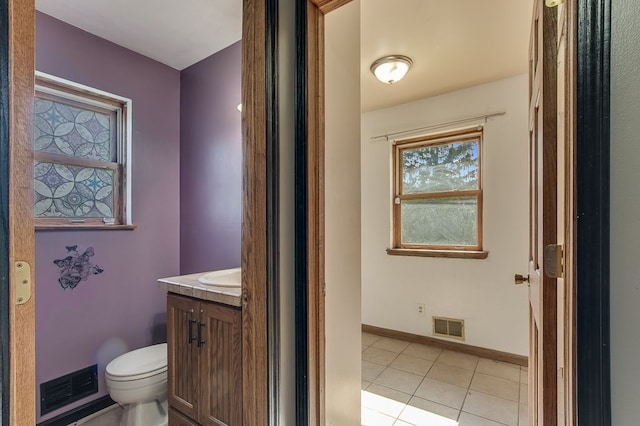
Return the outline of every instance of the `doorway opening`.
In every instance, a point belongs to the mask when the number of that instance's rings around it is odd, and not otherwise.
[[[110,361],[127,352],[167,341],[167,292],[158,286],[157,279],[241,266],[242,180],[241,80],[242,74],[242,0],[227,0],[214,4],[185,7],[168,2],[73,5],[63,1],[37,2],[35,17],[35,69],[55,79],[83,86],[82,90],[107,92],[130,100],[128,124],[112,124],[116,132],[130,125],[129,151],[105,143],[104,119],[85,120],[92,112],[77,101],[58,98],[55,103],[36,92],[35,145],[36,156],[44,156],[60,176],[36,174],[36,200],[46,204],[47,188],[54,196],[51,206],[71,204],[71,197],[55,189],[64,186],[83,197],[80,203],[97,206],[105,215],[110,212],[103,206],[121,193],[95,162],[82,165],[85,176],[94,166],[98,179],[67,179],[74,168],[61,165],[61,161],[95,160],[105,148],[112,148],[111,159],[124,170],[122,174],[131,184],[128,196],[123,198],[132,219],[123,226],[113,225],[99,215],[91,228],[81,209],[70,210],[36,208],[35,215],[75,214],[66,227],[36,227],[35,238],[36,403],[34,424],[68,423],[103,412],[93,423],[121,417],[123,411],[106,385],[105,370]],[[90,365],[95,366],[97,386],[88,397],[58,405],[53,411],[41,409],[40,385]],[[75,282],[65,280],[60,265],[76,258],[91,258],[90,273]],[[233,423],[239,423],[242,412],[234,407]],[[192,415],[198,416],[203,404],[196,404]],[[184,381],[194,372],[181,370]],[[90,198],[100,190],[105,198]],[[126,157],[127,165],[120,164],[120,154]],[[164,400],[164,417],[170,410]]]
[[[342,180],[341,182],[342,186],[349,186],[350,182],[345,184],[345,178],[355,179],[360,178],[360,174],[348,174],[343,167],[341,170],[340,167],[344,165],[344,162],[334,162],[335,166],[331,165],[330,151],[332,140],[335,144],[338,141],[342,142],[338,148],[333,148],[341,154],[344,154],[345,150],[349,150],[349,155],[355,155],[351,158],[355,158],[362,161],[362,169],[364,170],[366,166],[373,164],[372,167],[379,171],[381,175],[377,181],[379,187],[385,188],[387,190],[379,197],[383,199],[383,202],[376,206],[378,208],[376,209],[369,208],[365,210],[364,206],[365,198],[365,185],[368,183],[363,180],[361,184],[363,193],[361,199],[363,204],[362,209],[362,228],[363,240],[365,237],[365,222],[367,214],[371,216],[387,214],[386,221],[381,221],[382,225],[377,227],[379,228],[386,229],[386,236],[383,230],[383,237],[379,237],[373,242],[380,246],[381,246],[379,251],[383,252],[385,256],[389,256],[384,252],[384,248],[389,248],[389,225],[391,221],[389,218],[393,196],[388,189],[391,185],[392,178],[390,178],[388,170],[390,169],[389,162],[389,147],[385,147],[387,151],[382,153],[386,155],[386,159],[366,162],[364,154],[359,158],[359,151],[354,154],[350,149],[346,147],[346,142],[354,134],[350,133],[346,135],[343,133],[330,135],[331,130],[330,129],[331,112],[336,110],[336,103],[331,104],[330,95],[330,88],[327,87],[327,93],[325,116],[327,119],[327,131],[325,143],[326,143],[325,162],[326,167],[325,170],[326,183],[325,192],[327,195],[325,209],[326,207],[325,216],[327,223],[326,250],[327,256],[336,256],[336,245],[333,245],[330,249],[330,218],[331,214],[330,209],[330,200],[332,196],[336,199],[340,199],[341,203],[335,203],[340,205],[340,216],[343,218],[350,215],[349,209],[354,207],[357,203],[352,200],[354,199],[348,200],[343,196],[335,195],[339,189],[336,187],[330,188],[330,173],[337,168],[341,173]],[[522,269],[526,268],[526,264],[529,258],[527,251],[528,239],[527,235],[528,223],[528,215],[526,207],[528,203],[527,197],[528,189],[528,177],[526,171],[528,165],[527,160],[528,155],[527,152],[529,148],[528,143],[528,132],[530,128],[529,125],[527,115],[528,112],[526,106],[522,110],[522,116],[520,117],[522,120],[521,130],[522,138],[522,162],[521,166],[524,168],[525,172],[522,177],[520,191],[524,192],[523,210],[521,220],[522,218],[521,231],[523,236],[521,244],[524,253],[521,257],[520,262],[524,265]],[[326,278],[327,294],[326,304],[327,332],[327,370],[331,368],[330,362],[331,352],[331,347],[336,347],[335,344],[338,340],[332,341],[331,331],[332,331],[329,316],[335,314],[335,311],[331,309],[331,299],[333,291],[344,288],[345,286],[354,285],[351,283],[346,283],[335,278],[337,276],[330,277],[331,271],[330,259],[327,258]],[[329,41],[331,37],[329,28],[331,23],[332,14],[336,13],[335,11],[325,17],[325,21],[327,33],[326,34],[327,40],[325,45],[327,65],[325,69],[327,74],[326,86],[330,86],[331,82],[329,73],[331,72],[330,63],[330,55],[335,54],[336,56],[340,56],[341,63],[340,64],[342,73],[339,78],[347,79],[353,77],[348,75],[347,66],[343,64],[346,62],[345,57],[353,56],[353,50],[348,54],[336,48],[335,44],[329,48]],[[378,328],[382,328],[388,333],[398,332],[398,324],[402,319],[406,318],[407,313],[413,312],[413,309],[405,307],[401,313],[394,312],[395,315],[389,315],[387,321],[393,326],[381,327],[378,325]],[[386,293],[383,293],[386,297],[381,306],[374,314],[384,317],[384,313],[391,310],[388,305],[390,300],[402,297],[392,293],[394,291],[390,291]],[[526,338],[527,332],[527,320],[528,312],[526,300],[526,290],[523,301],[521,313],[524,318],[523,324],[524,328],[525,343],[523,352],[525,357],[528,352],[527,342]],[[507,284],[509,289],[516,288],[513,285],[513,266],[509,265],[509,271],[501,271],[503,282]],[[375,244],[370,244],[368,245],[362,244],[362,255],[363,259],[362,264],[362,272],[363,276],[362,283],[364,289],[365,283],[364,277],[365,271],[365,251],[368,247],[372,250],[376,250]],[[386,282],[384,284],[389,289],[393,289],[398,280],[399,273],[395,273],[392,277],[386,276],[384,278]],[[342,329],[339,336],[344,342],[344,336],[353,331],[350,327],[347,332],[347,321],[334,320],[339,322]],[[526,71],[526,68],[523,73],[524,74],[522,92],[523,96],[522,97],[525,103],[528,96]],[[413,126],[406,126],[406,128],[420,127],[436,123],[415,120]],[[384,135],[394,131],[403,129],[397,127],[393,128],[387,124],[388,127],[378,133]],[[412,300],[410,305],[417,304],[416,311],[425,310],[420,306],[425,302],[418,300]],[[424,336],[428,333],[431,333],[430,327],[431,323],[426,329],[430,330],[426,333],[422,330],[413,333],[409,332],[405,332],[405,334],[415,334],[419,336]],[[346,93],[354,93],[343,90],[340,93],[339,101],[343,102],[347,98]],[[329,390],[332,385],[330,382],[330,378],[331,374],[327,371],[327,394],[331,394]],[[361,135],[357,135],[356,138],[361,141],[364,148],[364,146],[366,139],[365,134]],[[528,31],[527,29],[526,37],[527,41],[526,45],[522,48],[524,55],[528,50]],[[346,261],[341,263],[337,263],[340,267],[339,272],[343,273]],[[529,27],[532,12],[528,11],[527,22],[527,27]],[[357,114],[349,116],[349,120],[355,121],[359,118]],[[366,315],[365,309],[366,303],[363,292],[363,316]],[[335,118],[336,122],[337,122],[344,126],[344,118],[341,122],[339,118]],[[482,123],[485,124],[484,128],[488,131],[491,123]],[[402,113],[407,113],[407,105],[403,105]],[[362,69],[366,70],[367,67],[357,64],[358,69]],[[403,265],[404,266],[408,265],[413,260],[406,260]],[[378,256],[379,263],[383,263],[382,257],[384,256]],[[376,124],[380,122],[380,117],[377,116],[378,120],[371,120],[376,122]],[[397,121],[401,122],[404,117],[400,117]],[[480,318],[480,315],[475,315],[474,319]],[[342,39],[337,38],[343,43],[346,38]],[[353,236],[354,235],[353,231],[347,235]],[[438,300],[434,303],[445,303]],[[402,54],[405,52],[394,52],[397,54]],[[344,226],[345,220],[342,220],[341,224]],[[499,250],[499,246],[495,246],[495,250]],[[516,406],[516,417],[517,417],[518,408]],[[342,285],[335,285],[338,281]],[[490,324],[495,324],[495,322],[489,321]],[[488,257],[493,258],[492,253]],[[441,287],[445,286],[447,284],[441,284]],[[485,336],[491,333],[483,333]],[[341,350],[343,350],[345,346],[341,346]],[[514,93],[510,93],[507,98]],[[493,303],[488,303],[488,305],[495,304]],[[527,66],[527,62],[525,62],[525,67]],[[403,84],[400,81],[398,85]],[[515,190],[518,191],[517,185]],[[495,173],[495,169],[491,171]],[[353,298],[349,301],[353,302]],[[488,344],[484,344],[485,346],[489,346]],[[520,384],[516,382],[516,386]],[[331,403],[327,402],[327,406]],[[344,131],[344,128],[339,129]],[[494,248],[489,249],[494,251]],[[388,303],[385,306],[384,302]],[[342,53],[335,53],[336,51]],[[497,118],[496,122],[500,120]],[[499,291],[495,294],[498,295]],[[342,87],[344,89],[344,83]],[[510,247],[508,244],[506,247]],[[438,280],[441,282],[444,280]],[[426,281],[427,277],[424,278]],[[453,260],[447,259],[449,261]],[[345,318],[345,316],[340,318]],[[495,341],[493,343],[495,346]],[[354,259],[355,257],[350,258]]]
[[[514,286],[513,272],[527,270],[528,222],[528,54],[531,8],[527,5],[511,5],[508,11],[482,7],[461,15],[457,5],[438,5],[415,2],[400,10],[384,1],[349,4],[325,16],[326,84],[325,187],[326,194],[327,370],[332,369],[331,356],[339,332],[332,327],[332,297],[354,277],[344,278],[347,267],[334,258],[345,250],[345,234],[356,240],[361,257],[359,264],[363,333],[361,351],[362,373],[362,425],[401,421],[418,424],[438,415],[453,423],[470,416],[513,424],[526,420],[526,370],[520,371],[528,355],[527,286]],[[456,189],[455,165],[463,162],[466,157],[467,187],[482,189],[480,208],[454,200],[436,205],[406,205],[396,218],[396,197],[403,197],[396,182],[417,187],[411,197],[440,177],[442,187]],[[466,228],[481,227],[482,241],[467,253],[488,252],[487,259],[454,258],[466,248],[410,251],[397,244],[393,227],[402,218],[401,239],[439,246],[462,245]],[[359,58],[348,78],[358,81],[360,102],[350,120],[358,119],[357,139],[352,139],[337,111],[337,104],[344,105],[348,86],[344,58],[348,53]],[[375,60],[384,55],[406,55],[414,61],[405,78],[391,85],[380,83],[368,69]],[[473,147],[446,164],[446,142],[457,142],[450,133],[469,129],[482,131],[479,161],[474,165]],[[464,338],[434,338],[434,317],[458,318],[464,322]],[[358,21],[360,42],[355,53],[347,50],[348,31],[357,25],[338,15],[349,12],[346,8],[359,9],[351,13]],[[475,408],[491,404],[476,402],[479,397],[507,406],[508,418],[490,418],[492,414]],[[358,209],[360,227],[345,228],[347,209]],[[403,153],[404,160],[392,158],[402,143],[417,144],[422,136],[427,142]],[[359,172],[345,175],[345,156],[361,166]],[[440,150],[440,159],[429,163],[430,150]],[[456,396],[442,400],[443,387]],[[433,149],[428,138],[442,137]],[[508,354],[512,365],[500,364]],[[473,354],[474,348],[482,348],[485,352]],[[494,25],[497,19],[504,19],[504,24]],[[495,117],[483,117],[495,113],[506,113]]]

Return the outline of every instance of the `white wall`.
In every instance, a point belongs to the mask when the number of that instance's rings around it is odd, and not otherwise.
[[[636,0],[617,0],[612,2],[611,109],[611,326],[612,424],[616,426],[635,425],[640,417],[640,405],[637,400],[640,393],[640,369],[637,364],[640,359],[640,341],[637,330],[640,319],[640,275],[637,268],[640,236],[640,191],[638,162],[640,158],[640,72],[640,51],[638,47],[640,43],[640,3]]]
[[[466,344],[523,355],[528,355],[528,319],[527,286],[514,286],[514,273],[526,274],[528,257],[528,82],[526,74],[422,100],[362,114],[362,323],[427,336],[432,336],[431,316],[441,316],[465,319]],[[385,254],[391,240],[391,168],[390,163],[391,143],[384,140],[371,141],[372,136],[500,111],[506,111],[506,116],[493,118],[485,125],[483,147],[484,249],[490,252],[485,260],[393,256]],[[418,316],[415,303],[425,303],[426,316]]]
[[[327,15],[325,19],[325,30],[326,64],[325,69],[326,119],[325,182],[326,246],[326,423],[330,425],[349,426],[360,425],[361,348],[360,321],[360,214],[360,79],[359,75],[360,41],[360,0],[355,0]]]

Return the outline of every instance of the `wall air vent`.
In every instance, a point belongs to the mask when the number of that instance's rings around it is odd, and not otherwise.
[[[97,365],[88,367],[40,384],[41,416],[90,395],[98,392]]]
[[[465,338],[464,333],[464,320],[460,319],[456,319],[441,317],[433,317],[433,335],[438,336],[452,338],[456,338],[462,340]]]

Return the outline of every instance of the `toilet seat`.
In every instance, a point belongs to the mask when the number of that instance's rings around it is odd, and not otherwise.
[[[109,380],[119,382],[140,380],[161,374],[167,372],[167,343],[160,344],[141,348],[124,354],[114,359],[107,365],[105,375]]]
[[[106,373],[104,377],[114,382],[130,382],[139,381],[145,379],[150,379],[155,376],[159,376],[164,374],[166,380],[167,367],[150,372],[136,375],[126,376],[117,376]]]

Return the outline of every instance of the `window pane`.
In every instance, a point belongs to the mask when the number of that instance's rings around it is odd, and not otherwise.
[[[478,242],[477,220],[478,212],[478,206],[477,197],[459,197],[455,198],[420,200],[403,200],[401,204],[402,244],[432,245],[453,245],[458,246],[467,245],[476,246]]]
[[[403,189],[402,194],[440,192],[459,190],[478,189],[479,151],[478,141],[469,141],[433,146],[428,146],[415,149],[406,149],[401,151]]]
[[[109,114],[87,109],[80,108],[47,99],[35,98],[34,130],[34,147],[35,151],[87,159],[92,159],[104,161],[116,161],[113,147],[114,143],[114,116]]]
[[[41,217],[54,218],[58,217],[81,218],[112,218],[114,209],[113,187],[114,183],[114,171],[109,169],[103,169],[87,167],[76,167],[36,161],[34,169],[34,182],[35,202],[34,209],[35,217]]]

